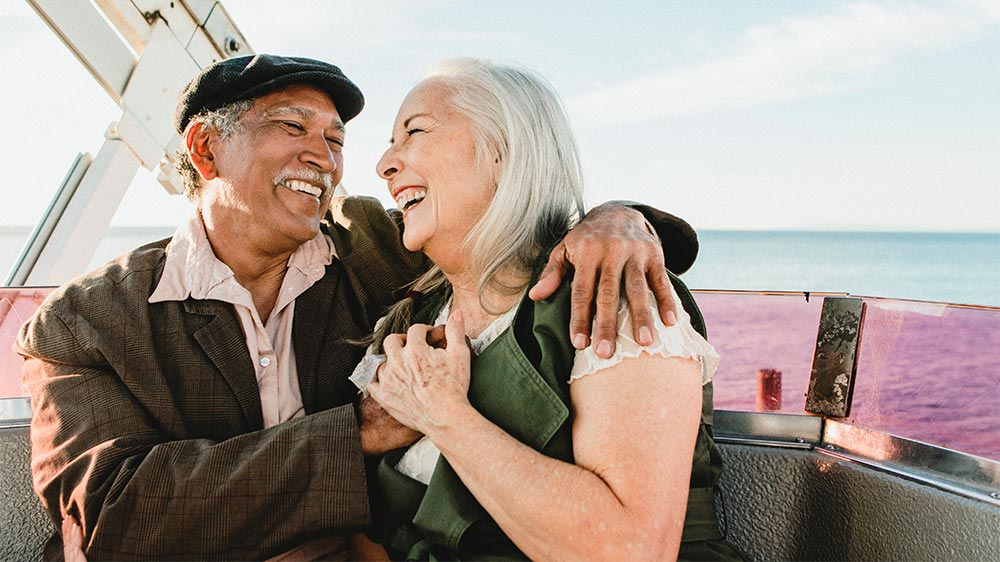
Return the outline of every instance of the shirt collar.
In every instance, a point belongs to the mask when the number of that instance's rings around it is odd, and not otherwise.
[[[200,212],[196,210],[189,219],[178,227],[166,249],[166,260],[161,278],[147,302],[181,301],[190,297],[196,299],[210,299],[213,290],[230,281],[235,283],[234,272],[217,257],[211,247]],[[322,232],[298,248],[289,258],[288,267],[307,279],[310,285],[322,277],[326,268],[338,254],[330,237]]]

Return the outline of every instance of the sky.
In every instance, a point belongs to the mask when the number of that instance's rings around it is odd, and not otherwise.
[[[406,93],[434,63],[450,57],[469,56],[520,63],[546,76],[564,100],[582,152],[590,205],[611,199],[640,200],[684,217],[698,229],[798,229],[971,231],[1000,232],[1000,2],[993,0],[844,2],[795,0],[691,2],[526,1],[474,2],[460,0],[340,2],[321,0],[274,3],[266,0],[227,0],[222,2],[255,51],[318,58],[338,64],[366,93],[366,110],[348,125],[344,184],[351,193],[375,196],[392,205],[373,167],[387,144],[395,112]],[[8,0],[0,5],[0,50],[8,85],[0,93],[6,112],[1,154],[8,192],[0,209],[0,225],[32,224],[42,214],[78,151],[96,153],[108,127],[122,112],[24,2]],[[124,225],[173,225],[183,220],[191,206],[182,196],[167,196],[151,172],[141,170],[112,224]]]

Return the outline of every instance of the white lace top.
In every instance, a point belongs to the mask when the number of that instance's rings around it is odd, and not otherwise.
[[[643,350],[664,357],[680,357],[696,359],[700,362],[702,385],[711,380],[719,361],[719,356],[713,347],[692,327],[689,314],[682,309],[678,311],[678,321],[674,326],[666,327],[660,319],[655,305],[655,300],[651,299],[656,343],[647,347],[640,346],[633,337],[632,323],[626,302],[622,301],[618,315],[618,332],[614,355],[607,359],[599,358],[591,347],[576,352],[569,383],[617,364],[625,359],[639,356]],[[425,484],[429,483],[440,454],[439,449],[427,437],[423,437],[411,446],[403,455],[396,467],[401,472]],[[471,340],[471,351],[478,355],[511,325],[518,309],[517,305],[492,322],[478,337]],[[351,379],[362,391],[374,379],[377,366],[386,360],[384,356],[375,355],[370,351],[352,374]],[[435,321],[435,325],[442,324],[447,320],[451,302],[442,309]],[[671,289],[675,302],[681,302],[675,292]]]

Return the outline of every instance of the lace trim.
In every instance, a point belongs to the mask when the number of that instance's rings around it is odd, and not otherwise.
[[[598,357],[592,347],[577,351],[569,379],[570,383],[583,377],[619,364],[625,359],[638,357],[643,351],[666,358],[677,357],[698,360],[701,366],[702,374],[701,379],[703,385],[711,381],[720,359],[716,351],[692,326],[689,314],[682,309],[678,311],[678,322],[673,326],[667,327],[661,321],[652,295],[650,308],[654,321],[656,343],[647,347],[639,345],[633,337],[632,320],[626,302],[622,301],[618,315],[616,350],[612,357],[605,359]],[[674,302],[680,303],[680,299],[671,287]]]

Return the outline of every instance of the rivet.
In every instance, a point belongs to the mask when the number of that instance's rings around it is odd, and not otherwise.
[[[990,497],[995,499],[1000,498],[1000,492],[996,491],[994,491],[990,493]]]
[[[833,445],[827,445],[826,448],[828,450],[832,450],[830,451],[836,450],[836,447]]]
[[[798,437],[794,440],[798,443],[804,443],[805,441],[803,438],[799,437]]]

